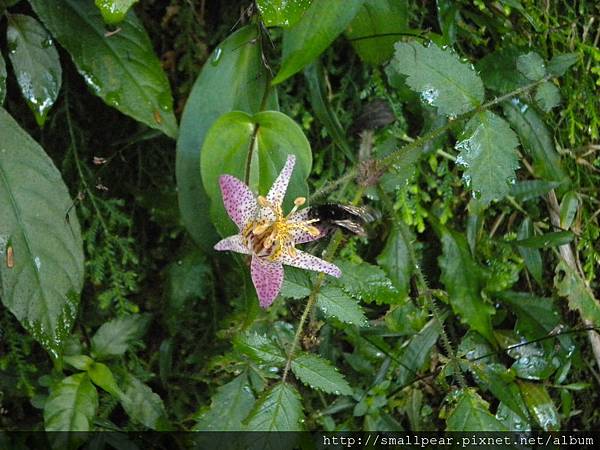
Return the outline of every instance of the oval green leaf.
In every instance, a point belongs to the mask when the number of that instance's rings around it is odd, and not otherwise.
[[[308,353],[302,353],[292,360],[291,368],[295,376],[304,384],[327,393],[332,393],[336,395],[352,395],[353,391],[343,375],[332,365],[330,361],[316,355]]]
[[[256,4],[261,15],[262,20],[265,26],[270,27],[276,26],[285,27],[289,27],[295,25],[300,19],[306,10],[311,4],[313,0],[295,0],[291,1],[285,0],[257,0]]]
[[[42,126],[50,109],[56,100],[59,92],[62,80],[62,70],[57,50],[49,34],[35,18],[25,15],[16,14],[8,16],[7,39],[9,51],[9,55],[19,87],[29,107],[34,114],[38,125]]]
[[[283,167],[289,154],[295,154],[297,159],[284,202],[284,211],[292,207],[294,198],[301,196],[306,197],[308,190],[306,180],[312,168],[312,156],[309,143],[299,126],[286,115],[275,111],[265,111],[251,116],[247,113],[235,111],[224,115],[218,119],[208,132],[201,152],[201,172],[203,184],[211,202],[211,214],[217,230],[224,235],[236,233],[237,229],[228,216],[223,205],[218,179],[221,174],[228,174],[248,183],[252,191],[265,196],[273,182]]]
[[[172,105],[173,101],[168,80],[153,50],[151,42],[141,23],[133,13],[128,15],[119,26],[119,31],[108,35],[100,12],[91,1],[63,0],[57,3],[44,0],[29,0],[35,11],[52,34],[70,54],[79,71],[92,91],[101,98],[110,106],[135,119],[172,137],[177,136],[177,127]]]
[[[98,397],[96,389],[92,384],[86,373],[80,373],[63,379],[58,385],[53,388],[44,406],[44,422],[46,431],[89,431],[98,406]]]
[[[298,72],[313,61],[320,54],[344,31],[355,16],[365,0],[314,0],[297,24],[284,32],[283,41],[283,52],[281,68],[273,80],[273,84],[280,83]],[[317,22],[319,26],[315,26]]]
[[[220,116],[230,111],[237,110],[252,114],[259,111],[267,84],[266,67],[261,63],[260,48],[256,45],[257,29],[253,26],[247,26],[232,34],[216,48],[203,68],[192,89],[182,116],[179,136],[177,144],[176,173],[179,206],[183,223],[195,242],[205,251],[209,251],[217,240],[217,235],[207,213],[209,203],[198,169],[200,162],[200,153],[207,131]],[[268,101],[271,108],[275,110],[276,98],[273,94]]]
[[[3,261],[0,265],[0,296],[4,305],[13,313],[24,327],[54,356],[58,356],[62,342],[68,335],[77,313],[80,292],[83,282],[83,252],[79,224],[72,206],[73,202],[59,172],[40,146],[23,130],[5,110],[0,109],[0,195],[0,203],[3,207],[0,217],[0,255]]]

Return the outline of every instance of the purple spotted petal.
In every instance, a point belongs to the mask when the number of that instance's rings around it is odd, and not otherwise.
[[[244,245],[242,236],[239,234],[233,235],[226,238],[217,243],[214,247],[215,250],[222,251],[232,251],[244,254],[250,254],[252,253],[250,249]]]
[[[221,188],[224,206],[229,216],[236,224],[241,231],[247,223],[256,214],[257,203],[254,195],[244,183],[235,177],[230,175],[222,175],[219,179],[220,188]]]
[[[271,305],[277,296],[281,288],[284,275],[282,263],[269,261],[263,258],[253,256],[251,264],[251,276],[258,295],[260,306],[266,308]]]
[[[335,265],[312,255],[308,253],[296,250],[296,256],[293,257],[283,253],[279,259],[281,263],[295,267],[324,273],[339,278],[342,274],[340,269]]]
[[[292,173],[295,163],[296,158],[295,155],[288,155],[286,162],[283,168],[275,181],[272,186],[267,195],[267,200],[275,204],[281,204],[285,195]]]
[[[321,231],[321,234],[314,236],[304,231],[297,229],[293,230],[292,235],[292,239],[296,244],[300,244],[314,241],[323,237],[327,234],[326,230],[321,229],[318,222],[310,224],[310,225],[314,226]],[[309,208],[305,208],[293,214],[290,218],[290,220],[297,221],[306,221],[310,220],[308,214]]]

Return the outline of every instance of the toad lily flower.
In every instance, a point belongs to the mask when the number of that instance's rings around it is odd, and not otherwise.
[[[283,264],[324,273],[337,277],[341,277],[341,271],[337,266],[295,248],[296,244],[306,243],[317,239],[325,235],[313,224],[319,220],[308,218],[308,209],[297,210],[307,200],[302,197],[295,199],[293,208],[289,214],[284,215],[281,206],[295,163],[295,155],[289,155],[283,168],[266,197],[260,196],[256,197],[244,183],[231,175],[222,175],[219,180],[225,208],[228,214],[238,227],[240,233],[226,238],[215,245],[215,249],[221,251],[233,251],[251,256],[251,274],[254,285],[257,291],[260,304],[263,308],[270,306],[280,291],[284,275]]]

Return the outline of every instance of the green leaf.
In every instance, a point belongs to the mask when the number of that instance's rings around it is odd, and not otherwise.
[[[295,388],[288,384],[283,382],[277,384],[271,389],[265,392],[258,401],[253,410],[246,421],[248,429],[255,431],[301,431],[302,427],[303,413],[302,406],[299,395]]]
[[[497,298],[510,309],[509,310],[516,315],[517,319],[515,326],[515,330],[522,336],[531,341],[546,336],[551,333],[560,322],[559,312],[551,298],[546,298],[534,296],[527,293],[508,291],[497,293]],[[566,348],[566,352],[573,350]]]
[[[74,355],[72,356],[64,356],[63,361],[67,364],[79,370],[85,371],[95,362],[89,356],[83,355]]]
[[[459,6],[451,0],[436,0],[436,4],[438,23],[439,25],[445,40],[448,44],[452,45],[456,42],[457,28],[457,22],[461,19]]]
[[[92,384],[86,373],[79,373],[63,379],[60,383],[53,387],[49,396],[44,405],[44,426],[46,431],[89,431],[98,406],[98,397],[96,389]]]
[[[339,288],[331,286],[326,286],[320,290],[317,296],[317,305],[320,309],[325,317],[334,317],[342,322],[359,326],[366,326],[368,322],[361,307],[356,300],[351,297]]]
[[[522,146],[533,158],[535,172],[538,177],[548,181],[555,181],[561,183],[566,182],[568,178],[561,165],[559,156],[555,149],[553,138],[546,126],[534,109],[517,99],[502,104],[505,117],[519,136]]]
[[[437,223],[435,227],[441,239],[443,252],[439,259],[439,265],[441,269],[441,279],[448,292],[450,303],[454,312],[459,315],[462,321],[472,329],[478,332],[490,342],[495,343],[491,322],[491,317],[495,312],[494,307],[483,299],[481,291],[483,287],[482,270],[472,258],[465,236],[452,231]]]
[[[429,360],[431,350],[439,338],[440,332],[440,327],[436,320],[432,319],[416,334],[410,338],[410,340],[402,350],[398,358],[402,363],[398,370],[397,383],[402,386],[407,384],[410,381],[417,378],[418,371],[422,369]]]
[[[452,117],[470,111],[481,104],[484,98],[483,84],[473,67],[460,61],[457,55],[448,49],[442,49],[433,43],[425,46],[415,42],[398,42],[395,46],[395,54],[391,64],[396,71],[407,76],[406,82],[411,89],[419,93],[423,102],[427,104],[438,108],[438,113]]]
[[[552,83],[547,81],[540,84],[537,88],[535,94],[535,100],[537,104],[544,112],[548,112],[560,104],[560,90]]]
[[[365,63],[379,65],[390,59],[394,51],[393,46],[401,37],[401,33],[406,32],[408,28],[408,5],[406,0],[369,0],[363,4],[347,29],[346,36],[351,42],[355,50]]]
[[[49,111],[56,100],[61,86],[62,78],[62,70],[58,53],[50,36],[37,20],[26,15],[16,14],[8,15],[7,41],[9,49],[9,56],[22,94],[33,113],[39,126],[43,126]]]
[[[96,385],[112,395],[119,400],[123,396],[123,392],[119,388],[109,367],[102,363],[94,362],[87,367],[87,372],[92,382]]]
[[[141,337],[145,332],[150,320],[148,315],[136,314],[117,318],[105,323],[100,327],[92,338],[91,343],[92,356],[99,359],[123,355],[128,349],[131,343]]]
[[[475,196],[484,204],[488,204],[493,200],[500,200],[509,193],[511,184],[515,182],[515,171],[518,167],[518,158],[516,149],[519,144],[517,137],[506,121],[489,111],[485,111],[477,114],[470,119],[462,133],[460,140],[455,147],[460,153],[457,159],[457,163],[464,166],[463,180],[473,191]]]
[[[228,216],[223,205],[218,179],[221,174],[229,174],[249,183],[251,190],[265,196],[283,167],[289,154],[294,154],[297,158],[284,203],[284,211],[290,210],[296,197],[307,197],[308,189],[306,181],[312,167],[312,155],[309,142],[299,126],[290,118],[284,114],[274,111],[263,111],[252,116],[239,110],[221,116],[208,131],[201,153],[201,171],[204,187],[211,201],[211,212],[215,225],[223,237],[238,232],[237,228]]]
[[[247,333],[247,334],[235,337],[233,343],[235,349],[242,353],[247,355],[259,363],[267,363],[271,364],[282,365],[285,363],[286,359],[280,347],[271,339],[265,336],[254,333]]]
[[[522,55],[518,57],[516,62],[517,68],[524,76],[530,80],[535,81],[542,79],[546,74],[546,68],[543,60],[540,55],[535,52],[529,52],[529,53]]]
[[[367,302],[373,302],[379,304],[392,304],[396,303],[402,298],[390,280],[385,274],[382,269],[377,266],[364,262],[358,264],[348,261],[339,260],[335,263],[340,269],[342,273],[341,277],[333,282],[350,295],[360,300]]]
[[[261,60],[260,47],[252,42],[258,37],[256,26],[248,26],[240,29],[219,44],[209,58],[210,63],[204,64],[188,98],[182,116],[176,156],[176,176],[179,206],[183,223],[195,242],[206,252],[210,252],[218,237],[208,214],[198,213],[209,209],[209,201],[203,186],[199,171],[200,161],[200,153],[207,131],[221,115],[234,110],[242,111],[253,114],[261,110],[261,102],[267,85],[266,81],[267,71]],[[272,109],[276,109],[276,95],[272,94],[268,102]]]
[[[125,381],[125,386],[124,393],[121,397],[121,403],[125,411],[132,420],[154,430],[160,431],[164,431],[168,429],[166,414],[163,402],[159,395],[153,392],[151,388],[130,374],[128,374]]]
[[[523,259],[529,272],[537,282],[538,284],[542,285],[542,278],[543,272],[541,255],[539,250],[520,246],[517,249]],[[530,217],[526,217],[521,224],[518,230],[517,236],[519,240],[527,239],[533,237],[533,223]]]
[[[306,271],[288,266],[285,266],[285,273],[284,280],[280,294],[283,297],[287,298],[300,299],[308,297],[311,291],[311,283],[310,278]]]
[[[311,4],[313,0],[295,0],[291,1],[285,0],[257,0],[256,4],[261,15],[262,20],[265,26],[270,27],[278,26],[281,27],[292,27],[300,20],[302,16]]]
[[[104,21],[108,24],[116,24],[123,21],[129,9],[139,0],[95,0],[95,4],[101,12]]]
[[[489,412],[489,404],[479,396],[474,388],[466,388],[451,394],[452,398],[457,402],[446,418],[446,431],[472,432],[483,431],[489,432],[506,431],[505,426]]]
[[[507,93],[527,84],[528,80],[517,70],[516,61],[519,54],[519,50],[513,47],[506,47],[488,54],[478,61],[476,66],[486,87],[499,93]]]
[[[329,102],[323,65],[317,60],[306,68],[304,73],[309,89],[311,105],[317,118],[325,127],[328,133],[336,145],[350,161],[355,161],[356,158],[346,136],[346,132],[340,123],[337,115],[333,109],[331,103]]]
[[[579,56],[578,53],[568,53],[564,54],[560,54],[553,57],[549,62],[547,66],[547,69],[549,73],[555,76],[561,76],[565,74],[567,70],[579,60]]]
[[[377,262],[384,270],[390,278],[394,286],[398,291],[400,296],[404,297],[408,295],[410,287],[410,279],[413,272],[413,263],[411,257],[411,242],[413,238],[410,234],[410,232],[404,223],[399,223],[393,227],[388,237],[384,248],[381,253],[377,258]]]
[[[484,389],[488,390],[507,407],[515,413],[522,419],[528,421],[528,416],[527,409],[522,397],[519,387],[515,382],[515,376],[513,372],[502,365],[497,363],[468,363],[469,370],[473,373],[475,379]]]
[[[225,385],[219,387],[216,393],[211,399],[211,404],[210,409],[201,416],[194,427],[194,431],[241,431],[246,429],[242,423],[254,406],[255,399],[250,386],[246,372],[244,372]]]
[[[7,73],[6,68],[5,61],[1,53],[0,54],[0,107],[3,104],[6,96],[7,91],[6,86]]]
[[[532,416],[544,431],[555,431],[560,429],[560,420],[557,410],[545,387],[538,383],[532,383],[519,381],[519,386],[526,404]]]
[[[63,341],[68,335],[77,313],[80,292],[83,282],[83,251],[79,225],[75,211],[71,207],[73,202],[59,172],[40,146],[23,130],[5,110],[0,108],[0,194],[1,213],[0,218],[0,254],[3,261],[0,265],[0,295],[2,302],[16,317],[26,330],[54,356],[58,356]],[[12,256],[11,264],[5,264],[9,251]]]
[[[336,395],[352,395],[352,389],[346,380],[328,360],[313,354],[305,353],[301,353],[293,359],[291,368],[295,376],[304,384],[327,393],[332,393]]]
[[[541,196],[547,194],[550,190],[554,189],[560,185],[559,182],[539,180],[526,180],[522,181],[519,181],[510,186],[510,195],[521,201],[527,201]]]
[[[578,310],[582,318],[587,320],[600,327],[600,306],[583,279],[579,275],[575,270],[568,266],[565,261],[560,261],[555,270],[554,284],[558,291],[559,295],[567,298],[570,310]]]
[[[209,281],[211,272],[211,268],[204,253],[194,247],[189,249],[185,254],[169,266],[168,271],[168,307],[170,314],[167,319],[172,328],[176,330],[180,318],[180,314],[184,313],[184,309],[190,301],[202,299],[206,298],[209,293],[210,286]]]
[[[552,232],[534,236],[524,239],[513,241],[511,242],[518,246],[530,248],[543,248],[556,247],[567,244],[573,240],[574,234],[569,231],[561,231],[559,232]]]
[[[568,191],[563,197],[561,201],[560,208],[560,227],[568,230],[572,224],[576,214],[579,207],[579,201],[577,193],[573,191]]]
[[[129,14],[119,25],[120,31],[109,36],[105,36],[106,30],[100,12],[91,1],[63,0],[58,4],[44,0],[29,0],[35,11],[52,34],[70,54],[77,68],[93,92],[100,97],[110,106],[135,119],[172,137],[177,136],[177,126],[172,106],[173,101],[168,80],[152,48],[152,44],[141,23],[134,14]]]
[[[271,83],[277,84],[287,79],[301,70],[318,56],[343,32],[354,17],[365,0],[313,0],[310,6],[299,21],[291,28],[284,30],[283,39],[282,61],[280,69]]]

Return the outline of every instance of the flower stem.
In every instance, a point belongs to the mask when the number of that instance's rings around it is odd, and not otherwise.
[[[282,378],[282,382],[286,381],[296,349],[298,346],[308,315],[316,303],[317,296],[325,280],[325,274],[320,272],[313,286],[306,305],[301,317],[293,340],[289,350],[287,359]],[[329,243],[323,259],[327,261],[332,261],[337,250],[342,240],[343,235],[341,231],[337,230],[334,234]],[[361,202],[364,189],[363,187],[359,187],[352,202],[353,205],[357,205]]]

